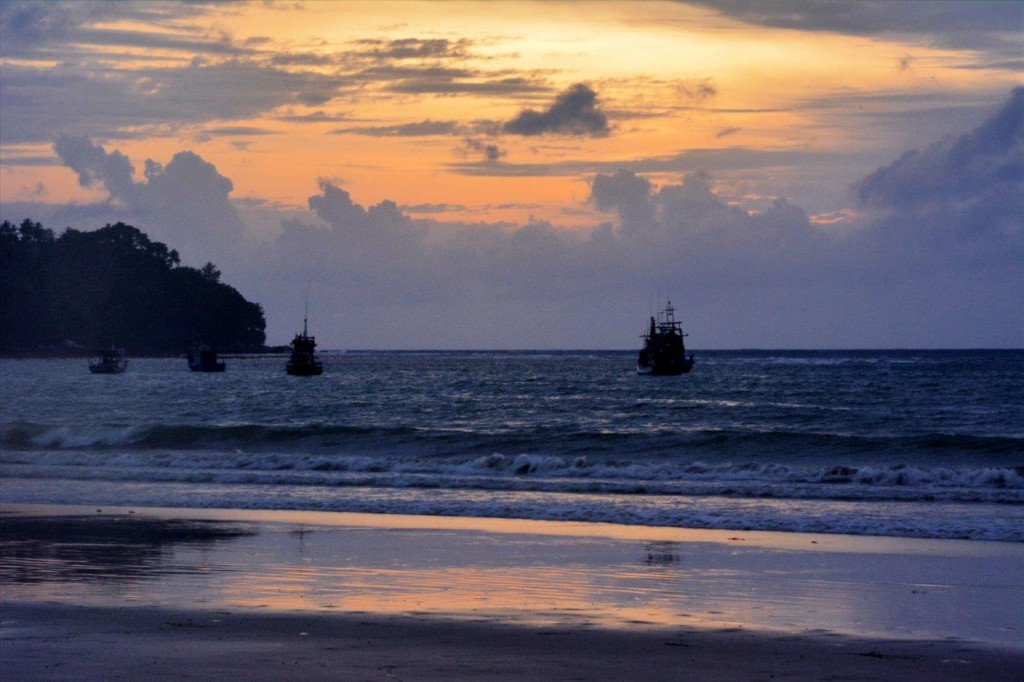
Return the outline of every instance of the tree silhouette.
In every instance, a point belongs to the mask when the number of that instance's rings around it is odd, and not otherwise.
[[[121,222],[89,232],[68,228],[58,238],[40,224],[27,219],[17,228],[6,220],[0,226],[0,352],[36,352],[74,345],[96,348],[115,343],[135,354],[164,354],[181,352],[200,340],[226,352],[261,350],[265,340],[265,318],[260,305],[247,301],[233,288],[220,282],[220,271],[210,262],[201,269],[181,266],[178,252],[152,240],[136,228]]]

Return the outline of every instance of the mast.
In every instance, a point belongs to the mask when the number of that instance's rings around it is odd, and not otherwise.
[[[307,325],[308,319],[308,305],[309,289],[310,285],[307,283],[304,302],[304,321],[303,336],[306,337],[308,336],[308,329]]]

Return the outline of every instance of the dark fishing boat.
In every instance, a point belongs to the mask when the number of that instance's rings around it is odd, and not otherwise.
[[[217,350],[205,345],[199,345],[189,351],[187,357],[189,370],[199,372],[223,372],[226,368],[226,363],[218,360],[218,355]]]
[[[98,351],[98,359],[89,362],[89,371],[94,374],[117,374],[126,372],[128,362],[124,350],[112,346],[109,348]]]
[[[670,301],[659,315],[657,320],[651,316],[649,330],[643,335],[644,345],[640,351],[637,362],[637,372],[641,374],[670,376],[690,373],[694,363],[693,354],[687,356],[684,339],[687,335],[682,332],[681,323],[675,319],[675,310]]]
[[[304,376],[313,376],[322,374],[323,368],[321,361],[315,356],[316,338],[307,334],[307,318],[304,318],[304,325],[302,334],[297,334],[291,343],[292,349],[290,358],[286,366],[286,371],[289,375]]]

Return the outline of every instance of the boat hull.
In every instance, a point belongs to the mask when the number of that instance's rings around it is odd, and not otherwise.
[[[689,373],[693,368],[694,360],[692,356],[681,361],[667,362],[657,362],[653,364],[638,362],[636,369],[638,374],[652,376],[676,376]]]
[[[288,363],[286,366],[286,373],[293,376],[315,376],[323,374],[323,369],[322,365],[318,363],[314,365],[299,365]]]
[[[207,365],[189,365],[189,370],[196,372],[224,372],[226,368],[226,363],[222,362],[219,362]]]
[[[127,368],[127,365],[119,366],[110,366],[94,364],[89,366],[89,371],[93,374],[120,374],[125,372]]]

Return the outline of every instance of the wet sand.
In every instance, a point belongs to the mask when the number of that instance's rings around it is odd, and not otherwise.
[[[1024,547],[1014,544],[648,528],[482,519],[210,510],[105,510],[6,505],[0,508],[0,675],[5,679],[151,679],[187,677],[235,679],[740,679],[1013,680],[1024,670]]]

